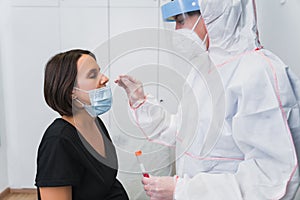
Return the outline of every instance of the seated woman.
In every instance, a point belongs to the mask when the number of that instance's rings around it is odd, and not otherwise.
[[[47,129],[44,134],[38,150],[37,165],[36,184],[38,192],[38,199],[48,200],[128,200],[126,192],[121,184],[116,178],[118,166],[116,152],[104,124],[98,116],[106,112],[111,108],[112,96],[110,88],[106,85],[108,81],[107,77],[101,73],[94,54],[88,51],[76,49],[61,53],[56,55],[48,61],[45,69],[44,90],[44,96],[47,103],[52,109],[59,113],[63,117],[55,119]]]

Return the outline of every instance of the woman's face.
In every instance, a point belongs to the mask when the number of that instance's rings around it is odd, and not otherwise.
[[[109,79],[105,75],[100,72],[100,68],[97,63],[95,59],[91,56],[86,54],[83,54],[79,59],[77,63],[77,84],[75,87],[79,88],[79,89],[87,91],[92,90],[103,87],[105,87]],[[74,95],[78,98],[85,103],[90,104],[89,95],[86,93],[82,91],[74,89]]]

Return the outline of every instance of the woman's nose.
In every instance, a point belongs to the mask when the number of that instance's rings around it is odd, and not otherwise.
[[[103,74],[100,75],[100,80],[99,84],[102,86],[106,84],[109,80],[109,78]]]

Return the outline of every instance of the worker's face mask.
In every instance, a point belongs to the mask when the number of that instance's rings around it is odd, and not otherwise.
[[[103,114],[110,110],[112,103],[112,95],[111,88],[106,86],[106,87],[96,89],[88,91],[80,89],[75,87],[75,89],[89,94],[89,98],[91,103],[91,105],[88,105],[80,101],[78,98],[76,99],[84,108],[90,115],[90,116],[95,117],[99,115]]]
[[[200,15],[194,25],[192,29],[182,28],[184,29],[177,29],[176,32],[173,37],[173,44],[175,51],[184,57],[189,60],[193,58],[206,51],[206,45],[207,33],[205,36],[204,40],[202,41],[200,37],[196,34],[195,29],[201,18],[201,15]]]

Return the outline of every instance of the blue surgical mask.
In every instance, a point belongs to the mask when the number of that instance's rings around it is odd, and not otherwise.
[[[89,94],[91,105],[88,105],[81,102],[80,100],[76,99],[79,103],[81,103],[86,111],[93,117],[97,117],[97,116],[105,113],[110,110],[112,103],[112,95],[111,88],[108,86],[105,87],[96,89],[88,91],[80,89],[75,87],[76,90],[82,91]]]

